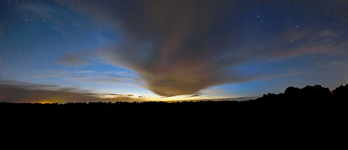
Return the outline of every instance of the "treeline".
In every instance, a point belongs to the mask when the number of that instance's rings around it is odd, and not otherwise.
[[[265,120],[298,120],[302,118],[305,122],[309,122],[311,119],[318,120],[319,118],[328,120],[346,114],[346,103],[348,96],[348,85],[342,85],[331,91],[319,85],[307,86],[303,88],[289,87],[283,93],[277,94],[268,93],[257,99],[245,101],[201,101],[193,102],[187,101],[174,103],[158,102],[117,102],[113,103],[109,102],[71,103],[61,104],[17,103],[0,103],[0,116],[4,122],[10,123],[23,122],[33,122],[45,120],[52,122],[56,122],[73,121],[73,122],[93,120],[93,119],[102,120],[109,122],[116,122],[123,119],[133,118],[132,120],[147,118],[155,119],[160,114],[164,114],[172,119],[174,118],[178,121],[186,120],[190,121],[195,120],[213,120],[218,121],[225,120],[232,117],[236,120],[240,119],[249,118],[249,120],[260,120],[261,117]],[[192,120],[186,118],[189,114],[194,116]],[[167,118],[161,118],[163,121]]]
[[[342,85],[331,91],[327,88],[322,87],[321,85],[307,86],[303,88],[292,87],[288,87],[283,93],[277,94],[268,93],[257,99],[245,103],[248,105],[257,105],[265,107],[265,106],[282,107],[303,108],[310,109],[320,107],[341,107],[345,106],[348,98],[348,84],[344,86]]]
[[[319,85],[307,86],[303,88],[289,87],[283,93],[277,94],[266,94],[259,98],[254,100],[244,101],[205,101],[173,103],[159,102],[117,102],[113,103],[109,102],[72,103],[60,104],[18,103],[0,103],[0,117],[1,125],[35,126],[60,127],[82,127],[87,126],[91,128],[100,125],[105,125],[112,126],[120,137],[148,135],[160,137],[162,139],[179,136],[190,135],[194,138],[210,138],[212,137],[230,141],[232,139],[243,139],[251,141],[257,141],[261,140],[266,142],[279,143],[298,141],[306,142],[309,140],[324,140],[331,139],[341,132],[346,121],[347,113],[346,103],[348,96],[348,85],[342,85],[331,91]]]
[[[341,102],[347,99],[348,97],[348,84],[344,86],[342,85],[331,91],[327,88],[322,87],[321,85],[307,86],[303,88],[292,87],[288,87],[284,92],[277,95],[278,94],[274,94],[268,93],[269,94],[264,94],[262,98],[256,99],[260,101],[269,100],[273,100],[278,99],[284,101],[288,100],[292,100],[293,102],[306,103],[312,103],[331,102],[329,103],[336,102]],[[297,101],[301,99],[305,101]]]

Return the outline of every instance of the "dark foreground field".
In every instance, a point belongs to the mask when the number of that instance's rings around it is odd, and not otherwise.
[[[320,143],[329,141],[340,142],[339,137],[344,137],[344,131],[347,114],[346,102],[347,96],[347,86],[342,86],[333,92],[320,86],[309,86],[301,89],[289,87],[285,92],[277,95],[273,94],[268,94],[255,100],[245,101],[241,102],[235,101],[211,101],[191,102],[173,103],[155,102],[133,103],[118,102],[114,103],[96,103],[40,104],[30,104],[0,103],[1,119],[2,126],[14,127],[26,130],[43,128],[47,131],[56,131],[62,129],[66,129],[79,131],[85,134],[92,130],[106,133],[113,138],[118,138],[139,141],[159,141],[180,140],[217,141],[227,143],[237,140],[248,141],[261,141],[264,143],[280,143],[287,144],[315,142],[313,143]]]

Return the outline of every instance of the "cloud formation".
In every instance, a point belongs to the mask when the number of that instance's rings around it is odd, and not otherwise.
[[[38,78],[58,78],[66,80],[79,81],[84,82],[101,84],[126,85],[131,85],[140,86],[144,84],[142,80],[137,78],[133,73],[125,72],[126,71],[113,72],[109,71],[103,72],[91,70],[85,70],[71,71],[67,71],[47,70],[45,74],[37,76],[35,77]]]
[[[102,101],[106,102],[125,101],[143,101],[139,98],[133,98],[127,95],[111,94],[100,94],[92,93],[88,91],[81,91],[76,88],[64,88],[56,85],[52,85],[34,84],[21,82],[7,81],[0,81],[0,102],[9,102],[22,103],[22,102],[29,103],[56,103],[79,102],[98,102]],[[102,97],[106,95],[110,96],[105,98]]]
[[[77,54],[72,55],[68,54],[65,54],[63,57],[59,58],[58,58],[57,62],[62,65],[75,66],[79,66],[87,64],[88,62],[85,58]]]
[[[127,1],[107,1],[99,2],[91,0],[57,1],[71,8],[77,9],[112,27],[120,33],[120,37],[115,44],[107,45],[103,48],[99,47],[95,50],[99,57],[111,64],[124,67],[137,72],[146,84],[146,88],[161,96],[191,95],[212,86],[230,83],[240,83],[259,79],[259,74],[246,74],[235,69],[238,65],[254,60],[267,59],[279,59],[317,53],[321,53],[344,50],[346,46],[341,43],[348,43],[345,27],[334,27],[335,22],[343,22],[347,15],[347,4],[337,0],[332,5],[323,7],[320,1],[308,1],[304,2],[299,0],[285,1],[238,1],[224,0],[201,1],[189,0],[183,1],[161,0],[145,1],[141,0]],[[57,61],[63,64],[79,64],[84,63],[77,54],[73,56],[67,55]],[[325,17],[327,22],[315,22],[320,18]]]

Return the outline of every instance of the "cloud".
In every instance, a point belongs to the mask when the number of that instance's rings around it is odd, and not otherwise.
[[[124,85],[128,85],[141,86],[145,83],[135,75],[124,71],[120,72],[101,72],[90,70],[71,71],[51,70],[47,70],[45,74],[37,76],[35,77],[38,78],[58,78],[66,80],[72,80],[77,81],[77,80],[85,82],[95,83],[100,84],[112,84],[116,85],[116,84],[120,85],[120,84]]]
[[[199,93],[195,93],[197,94],[193,94],[189,96],[188,95],[188,99],[190,97],[196,97],[202,95]]]
[[[43,4],[37,3],[23,3],[25,4],[21,4],[20,7],[21,10],[26,11],[34,12],[38,14],[46,14],[46,15],[50,13],[56,13],[57,11],[53,8]]]
[[[225,91],[221,89],[205,89],[200,91],[204,93],[217,94],[221,94],[225,93]]]
[[[57,62],[62,65],[75,66],[79,66],[86,65],[88,62],[85,58],[79,55],[64,54],[66,55],[62,56],[64,57],[58,58]]]
[[[106,45],[102,48],[98,47],[95,51],[100,59],[106,60],[106,63],[127,68],[138,73],[140,77],[146,84],[146,88],[161,96],[191,95],[209,87],[225,84],[247,82],[260,79],[260,74],[248,74],[237,71],[238,65],[255,60],[280,59],[301,56],[309,54],[330,52],[343,50],[342,43],[348,43],[345,39],[347,35],[342,33],[346,28],[333,26],[331,21],[315,23],[315,20],[332,20],[344,21],[341,16],[332,14],[347,14],[346,6],[336,6],[339,8],[322,8],[319,1],[312,1],[300,3],[300,1],[229,1],[195,1],[191,0],[183,1],[160,0],[156,1],[110,1],[101,3],[91,0],[75,0],[73,6],[70,1],[57,1],[87,14],[115,29],[121,38],[114,44]],[[79,64],[78,56],[67,55],[60,61],[66,64]],[[311,6],[320,13],[312,13]],[[327,14],[329,10],[331,14]]]
[[[96,71],[78,71],[75,73],[94,73]]]
[[[113,95],[111,96],[120,95],[118,94],[102,94],[105,95]]]
[[[99,84],[123,85],[142,86],[144,85],[144,82],[135,75],[124,71],[120,72],[106,72],[108,73],[90,70],[72,71],[53,70],[49,70],[44,73],[44,74],[36,76],[36,78],[57,78],[65,80],[71,80],[75,81],[92,83]]]
[[[11,102],[20,103],[24,102],[29,103],[56,103],[79,102],[97,102],[102,101],[106,102],[125,101],[142,101],[138,98],[132,98],[128,96],[121,95],[115,94],[106,94],[114,97],[110,98],[102,98],[103,94],[98,94],[87,91],[82,91],[76,88],[72,88],[70,87],[66,88],[55,85],[50,85],[34,84],[22,82],[6,81],[0,81],[0,102]]]
[[[35,84],[37,85],[27,84],[0,84],[0,101],[7,102],[30,102],[28,103],[35,102],[55,103],[76,102],[83,102],[100,101],[101,99],[90,95],[88,94],[80,93],[73,91],[76,89],[64,89],[59,87],[55,87],[50,89],[46,88],[45,89],[46,85],[41,85]]]

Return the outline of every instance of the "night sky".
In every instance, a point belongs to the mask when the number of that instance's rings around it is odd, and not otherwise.
[[[280,93],[290,86],[302,87],[317,84],[332,89],[342,84],[348,83],[348,1],[344,0],[219,0],[206,1],[202,0],[153,0],[149,1],[143,0],[136,1],[92,0],[0,0],[0,101],[9,102],[41,102],[56,103],[102,101],[149,101],[219,99],[249,99],[269,93]]]

